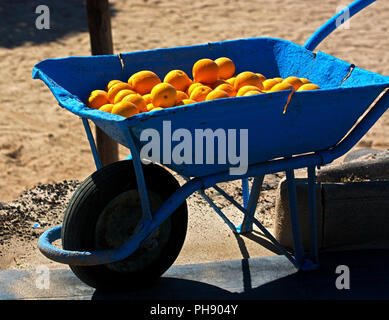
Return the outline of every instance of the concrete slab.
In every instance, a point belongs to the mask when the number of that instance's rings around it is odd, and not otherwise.
[[[152,287],[134,291],[122,292],[101,292],[85,285],[75,277],[70,270],[50,270],[50,285],[48,289],[38,289],[39,275],[34,271],[0,271],[0,299],[5,300],[25,299],[32,300],[52,299],[65,300],[181,300],[246,300],[291,299],[295,300],[340,299],[360,299],[389,300],[389,272],[387,268],[389,261],[389,250],[359,250],[357,251],[346,251],[324,252],[320,255],[321,265],[318,270],[307,272],[298,272],[284,256],[275,256],[209,263],[176,266],[172,266]],[[341,275],[336,273],[336,269],[340,264],[349,267],[350,283],[350,289],[340,290],[336,288],[336,280]]]

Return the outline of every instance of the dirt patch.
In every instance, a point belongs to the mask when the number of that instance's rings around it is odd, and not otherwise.
[[[0,208],[0,269],[32,269],[41,264],[47,265],[51,268],[64,268],[64,265],[50,261],[41,254],[37,247],[38,238],[47,229],[62,223],[64,211],[72,195],[79,185],[80,181],[73,180],[52,184],[41,184],[22,193],[14,202],[2,202]],[[198,193],[194,193],[187,201],[189,212],[189,219],[187,235],[183,249],[175,264],[181,264],[203,262],[241,258],[248,255],[269,255],[273,252],[264,249],[257,241],[260,233],[256,228],[253,237],[236,236]],[[261,202],[256,211],[256,217],[265,227],[272,228],[274,216],[275,192],[279,181],[283,176],[282,174],[266,175],[261,196]],[[242,220],[242,214],[223,197],[214,190],[210,189],[205,192],[223,211],[234,224],[238,225]],[[242,204],[242,193],[241,180],[218,185]],[[185,181],[176,175],[182,185]],[[56,245],[60,246],[60,240]]]

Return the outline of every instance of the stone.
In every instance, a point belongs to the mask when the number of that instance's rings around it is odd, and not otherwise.
[[[283,178],[280,182],[277,191],[275,210],[274,236],[285,247],[293,249],[293,241],[292,230],[290,220],[289,200],[288,196],[286,178]],[[309,218],[308,195],[308,186],[307,179],[297,178],[295,180],[297,200],[298,205],[299,223],[303,246],[307,252],[309,249]],[[318,223],[318,241],[319,249],[322,245],[322,229],[323,231],[322,222],[323,224],[322,213],[323,213],[321,195],[321,187],[318,183],[316,187]]]

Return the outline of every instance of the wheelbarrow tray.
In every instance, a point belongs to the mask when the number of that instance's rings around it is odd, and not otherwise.
[[[44,60],[34,67],[33,77],[43,80],[50,89],[62,107],[81,117],[91,120],[112,138],[129,148],[128,129],[132,134],[139,149],[149,142],[140,140],[143,129],[156,129],[161,135],[161,151],[165,148],[162,137],[165,124],[169,124],[171,133],[178,129],[186,129],[195,137],[195,129],[236,129],[238,143],[236,147],[239,153],[239,129],[248,129],[248,165],[265,162],[272,159],[325,150],[332,148],[344,137],[379,95],[389,84],[389,77],[361,69],[349,63],[322,52],[315,53],[289,41],[271,38],[251,38],[190,46],[135,52],[117,55],[74,57]],[[248,70],[261,73],[267,78],[295,76],[307,78],[320,86],[321,90],[294,92],[288,105],[287,104],[291,91],[286,91],[208,101],[135,115],[127,119],[120,116],[88,108],[85,103],[91,91],[97,89],[103,89],[112,78],[127,81],[130,75],[141,70],[152,70],[162,79],[170,70],[180,69],[191,75],[193,65],[198,59],[207,58],[215,59],[223,56],[231,58],[235,63],[237,68],[236,73]],[[191,163],[176,164],[172,162],[163,164],[181,175],[199,177],[226,171],[232,166],[228,163],[222,164],[215,149],[214,164],[205,164],[205,143],[203,147],[204,161],[200,164],[196,164],[194,151]],[[171,149],[181,142],[171,141]],[[195,150],[194,137],[191,146]]]

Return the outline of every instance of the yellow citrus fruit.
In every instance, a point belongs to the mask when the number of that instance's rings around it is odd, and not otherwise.
[[[171,84],[165,83],[162,83],[158,84],[152,89],[151,94],[151,98],[152,104],[156,107],[161,107],[166,108],[171,107],[175,105],[177,96],[177,92],[175,88]]]
[[[150,111],[154,108],[156,107],[151,103],[150,103],[148,104],[147,105],[147,111]]]
[[[98,109],[101,111],[102,111],[106,112],[111,113],[113,106],[113,104],[106,104],[102,106]]]
[[[279,91],[290,90],[295,91],[295,90],[292,84],[282,82],[277,84],[270,89],[269,92],[275,92]]]
[[[106,88],[106,92],[107,91],[114,85],[118,83],[123,83],[122,81],[118,80],[112,80],[107,84]]]
[[[234,86],[235,81],[236,77],[232,77],[226,80],[226,81],[233,86]]]
[[[222,90],[228,93],[230,97],[234,97],[236,94],[236,93],[233,86],[231,84],[227,83],[223,84],[222,84],[216,87],[215,90]]]
[[[185,99],[189,99],[189,96],[184,92],[179,90],[177,91],[176,104],[180,102]]]
[[[254,95],[262,93],[258,91],[250,91],[246,92],[243,96],[249,96]]]
[[[261,80],[263,83],[266,79],[266,77],[259,73],[255,73]]]
[[[87,105],[91,108],[95,109],[99,109],[102,106],[108,103],[109,103],[108,95],[106,91],[102,90],[93,90],[88,98],[88,100]]]
[[[218,66],[219,71],[218,75],[220,79],[222,79],[226,80],[232,77],[235,73],[235,66],[234,62],[230,59],[226,57],[221,57],[217,59],[216,58],[215,62]]]
[[[282,82],[277,79],[268,79],[263,82],[263,84],[264,90],[267,91],[269,90],[275,85]]]
[[[207,101],[212,100],[224,98],[229,98],[229,97],[228,93],[222,90],[213,90],[207,95],[205,100]]]
[[[149,111],[163,110],[165,108],[159,107],[154,107],[154,108]]]
[[[300,78],[301,82],[304,84],[311,83],[311,81],[309,79],[305,78]]]
[[[228,83],[227,81],[222,79],[218,79],[218,80],[211,84],[207,84],[209,85],[205,84],[205,85],[211,87],[209,88],[214,89],[219,86],[219,85]]]
[[[284,79],[280,77],[276,77],[272,79],[277,80],[280,82],[282,82]]]
[[[130,79],[132,84],[133,90],[142,95],[144,95],[148,93],[150,93],[154,86],[161,83],[161,81],[159,77],[153,72],[148,70],[144,70],[134,74]]]
[[[186,92],[188,95],[189,97],[193,91],[196,87],[203,86],[203,84],[202,83],[196,82],[197,83],[192,83],[188,88]]]
[[[136,94],[131,94],[124,97],[122,101],[128,101],[136,105],[140,113],[143,112],[147,112],[147,104],[141,95],[134,93]]]
[[[283,80],[283,83],[288,83],[292,85],[295,89],[295,90],[299,90],[297,89],[304,84],[302,82],[298,77],[292,76],[288,77]]]
[[[122,116],[127,118],[131,116],[139,113],[139,111],[137,107],[132,103],[128,101],[121,101],[113,106],[111,113],[114,114]]]
[[[217,63],[210,59],[199,59],[193,66],[192,70],[194,82],[199,82],[203,83],[208,84],[214,83],[218,79],[218,75],[219,69]]]
[[[262,81],[260,77],[254,73],[249,71],[245,71],[237,75],[234,83],[234,87],[237,92],[241,87],[249,85],[258,87],[261,91],[263,88]]]
[[[247,92],[252,91],[256,91],[260,92],[260,89],[258,87],[250,85],[246,85],[246,86],[241,87],[238,91],[236,95],[238,97],[242,96]]]
[[[171,84],[177,91],[186,91],[188,88],[192,83],[191,79],[188,76],[184,71],[180,70],[171,70],[165,77],[163,82]]]
[[[146,105],[150,103],[151,103],[151,94],[149,93],[150,94],[146,94],[142,96],[144,100],[146,103]]]
[[[115,96],[114,100],[114,104],[115,104],[121,101],[127,96],[133,94],[137,93],[135,92],[134,91],[129,89],[124,89],[126,90],[122,90],[118,92]]]
[[[114,103],[115,96],[121,91],[124,90],[131,90],[131,88],[129,84],[127,83],[121,82],[123,83],[119,83],[115,84],[109,89],[108,94],[108,98],[110,103]]]
[[[212,89],[206,86],[197,86],[193,91],[190,96],[190,99],[195,101],[198,102],[205,101],[205,100],[207,96],[212,90]]]
[[[177,105],[187,105],[196,103],[196,101],[194,100],[188,99],[184,99]]]
[[[296,91],[306,91],[315,90],[322,89],[317,85],[312,83],[308,83],[303,85]]]

